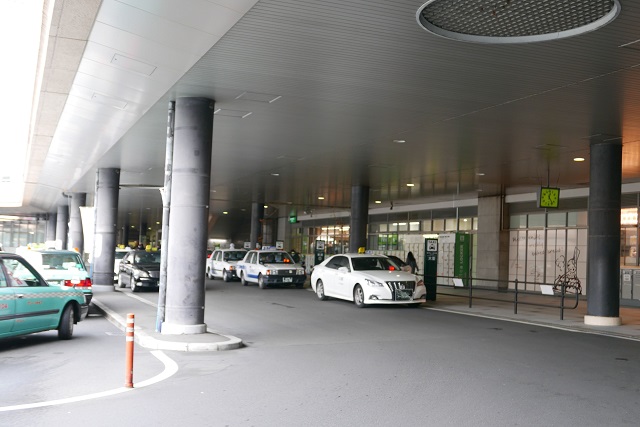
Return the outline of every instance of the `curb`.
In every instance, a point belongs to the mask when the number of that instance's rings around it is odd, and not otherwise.
[[[640,341],[640,337],[623,333],[612,331],[597,329],[593,329],[586,327],[559,324],[522,318],[523,319],[518,319],[511,317],[472,312],[448,308],[424,307],[428,310],[438,311],[475,317],[479,317],[503,321],[533,325],[548,328],[562,330],[570,332],[589,334],[612,337],[610,338],[623,339],[633,341]]]
[[[207,329],[207,333],[215,334],[227,338],[227,341],[212,343],[188,343],[160,340],[148,334],[137,326],[135,326],[134,340],[140,345],[145,348],[156,350],[189,351],[223,351],[236,349],[245,347],[241,339],[230,335],[226,335]],[[96,309],[102,313],[104,317],[121,330],[125,332],[126,326],[126,319],[110,309],[95,298],[91,301]]]

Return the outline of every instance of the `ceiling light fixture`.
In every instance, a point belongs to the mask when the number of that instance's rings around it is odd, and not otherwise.
[[[278,173],[271,173],[271,176],[277,177],[281,175]]]
[[[376,205],[377,204],[381,204],[382,202],[379,200],[375,200]]]
[[[510,43],[526,43],[567,38],[599,29],[614,20],[620,12],[620,0],[586,0],[572,1],[534,0],[482,2],[475,1],[461,2],[457,0],[430,0],[418,9],[416,16],[419,25],[428,31],[439,36],[460,41],[501,44]]]
[[[406,186],[409,187],[413,187],[416,185],[412,183],[407,183]]]
[[[397,139],[393,140],[393,142],[398,144],[402,144],[406,143],[406,140],[400,139]]]
[[[585,158],[581,157],[576,157],[572,160],[575,162],[584,162],[585,160]]]
[[[323,200],[326,198],[323,196],[318,196],[318,200]]]
[[[228,213],[228,211],[223,211],[222,213],[225,215],[229,214]]]

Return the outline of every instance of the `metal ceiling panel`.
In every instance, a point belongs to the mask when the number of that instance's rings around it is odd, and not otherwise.
[[[87,159],[80,179],[74,178],[77,162],[67,159],[62,170],[53,164],[47,171],[59,170],[55,184],[73,191],[93,191],[94,167],[121,167],[128,184],[162,185],[167,102],[181,96],[206,96],[215,100],[217,109],[252,112],[245,118],[214,115],[210,213],[221,216],[222,210],[244,212],[258,199],[281,209],[348,209],[351,184],[367,183],[377,198],[411,204],[430,199],[452,200],[471,194],[488,194],[503,186],[510,192],[527,192],[546,181],[547,173],[558,186],[585,186],[589,179],[588,164],[571,162],[576,153],[588,158],[590,135],[622,136],[625,154],[623,179],[640,180],[640,49],[621,46],[640,39],[640,3],[623,1],[619,18],[597,31],[563,40],[503,46],[456,42],[428,34],[416,23],[416,12],[425,0],[347,0],[321,3],[315,0],[205,1],[103,1],[55,138],[62,137]],[[157,67],[149,76],[125,70],[111,63],[115,53]],[[125,111],[95,106],[89,101],[94,92],[126,101]],[[280,99],[271,103],[238,97],[246,92],[274,95]],[[142,210],[130,187],[126,197],[133,201],[132,212]],[[324,192],[326,200],[316,200]]]

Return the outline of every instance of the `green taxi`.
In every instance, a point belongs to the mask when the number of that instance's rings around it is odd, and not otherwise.
[[[74,325],[85,318],[88,312],[88,304],[83,292],[73,287],[67,287],[49,286],[42,276],[22,257],[15,254],[0,252],[0,338],[11,337],[49,330],[57,330],[59,339],[70,339],[73,333]]]

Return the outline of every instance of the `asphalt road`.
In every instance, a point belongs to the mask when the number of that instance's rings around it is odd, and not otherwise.
[[[0,412],[0,425],[58,426],[413,426],[634,426],[640,424],[640,344],[636,342],[501,321],[402,307],[377,307],[358,309],[351,303],[335,300],[319,301],[311,291],[294,289],[261,289],[216,280],[207,282],[206,320],[208,327],[243,338],[248,347],[239,350],[205,353],[163,352],[178,364],[178,372],[163,381],[127,392],[67,404]],[[77,326],[73,341],[59,342],[53,332],[0,342],[0,406],[14,405],[53,396],[68,396],[121,387],[124,383],[123,334],[101,318],[93,317]],[[147,350],[136,346],[135,379],[152,378],[163,370],[163,364]],[[144,292],[141,296],[155,302],[158,294]]]

